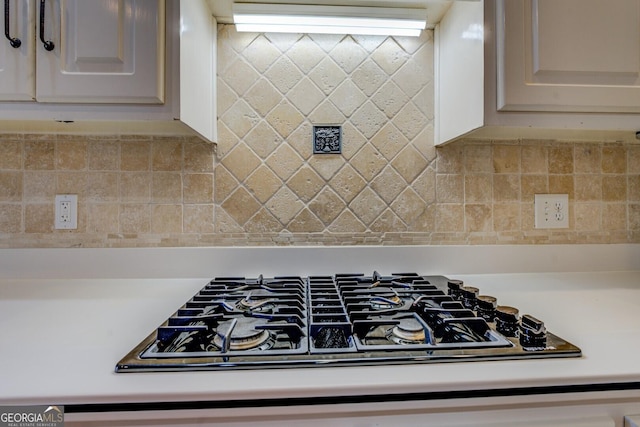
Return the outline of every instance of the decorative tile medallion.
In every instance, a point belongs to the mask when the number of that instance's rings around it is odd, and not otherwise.
[[[317,126],[313,126],[313,154],[340,154],[342,146],[342,135],[341,126],[325,125],[321,125]]]

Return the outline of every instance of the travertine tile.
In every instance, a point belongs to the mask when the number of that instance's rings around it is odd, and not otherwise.
[[[148,202],[151,198],[151,174],[148,172],[122,172],[120,175],[120,200],[124,202]]]
[[[466,174],[464,180],[465,202],[469,203],[486,202],[491,202],[493,195],[493,180],[491,174]]]
[[[342,38],[339,44],[334,47],[329,53],[329,56],[347,73],[353,72],[356,68],[359,65],[368,57],[367,52],[349,36]]]
[[[54,172],[50,171],[25,171],[23,176],[24,182],[24,187],[23,200],[29,202],[41,202],[54,200],[56,192],[56,176]]]
[[[300,199],[305,202],[309,201],[318,194],[325,184],[325,181],[313,170],[306,166],[302,166],[296,173],[287,183],[288,187],[292,189]],[[264,182],[268,180],[261,177],[260,181]]]
[[[604,201],[622,201],[626,200],[627,196],[627,181],[625,175],[604,175],[602,178],[602,195]]]
[[[283,224],[286,224],[294,218],[297,213],[303,209],[304,205],[290,189],[285,186],[280,189],[266,204],[267,209]]]
[[[574,199],[574,182],[573,175],[549,175],[549,192],[552,194],[568,194],[570,200]]]
[[[438,148],[434,147],[433,110],[433,33],[426,30],[420,38],[318,35],[238,33],[232,25],[218,25],[218,144],[205,144],[195,137],[139,135],[68,135],[0,134],[0,193],[12,200],[0,201],[0,246],[34,246],[34,236],[48,246],[284,245],[598,243],[639,242],[640,236],[640,149],[635,142],[615,143],[464,139]],[[570,197],[570,228],[563,231],[533,228],[533,195],[539,193],[567,193]],[[79,194],[79,229],[75,231],[52,231],[53,194]],[[342,155],[312,155],[311,128],[314,124],[341,124],[343,132]]]
[[[23,197],[23,177],[21,172],[0,172],[0,202],[13,201],[21,201]]]
[[[362,190],[349,206],[355,215],[366,225],[370,225],[387,207],[387,205],[374,191],[367,187]]]
[[[371,188],[387,203],[391,203],[406,187],[406,183],[400,174],[398,174],[391,166],[387,166],[371,183]]]
[[[235,191],[223,202],[221,206],[228,215],[235,220],[238,225],[244,225],[250,217],[254,215],[259,210],[261,206],[244,188],[240,187]]]
[[[288,224],[287,229],[293,232],[300,232],[309,233],[320,232],[324,230],[325,226],[309,209],[305,208],[297,214],[295,218]]]
[[[152,169],[155,171],[178,171],[182,170],[183,166],[182,160],[183,156],[182,149],[182,141],[166,140],[161,140],[159,141],[154,141],[152,145]]]
[[[347,164],[331,179],[330,187],[343,198],[348,205],[363,189],[367,183],[357,172],[354,168]]]
[[[522,148],[521,155],[522,173],[546,174],[548,171],[548,151],[546,146],[539,144],[534,145],[524,145]]]
[[[283,184],[282,180],[266,166],[262,165],[245,181],[246,187],[261,203],[265,203],[268,200],[280,189]],[[299,189],[304,194],[311,189],[302,183],[299,183],[305,187],[300,188],[296,185],[298,181],[294,179],[294,184],[289,186],[293,189]],[[307,169],[302,169],[297,173],[302,177]],[[218,187],[218,183],[216,181],[216,191]],[[230,191],[233,187],[229,187]]]
[[[404,150],[401,151],[391,163],[392,165],[400,174],[404,178],[406,182],[410,184],[417,176],[423,172],[428,165],[428,163],[416,149],[411,146],[407,146]]]
[[[422,213],[427,206],[414,190],[408,187],[391,203],[390,207],[403,221],[406,224],[410,227]]]
[[[378,175],[387,164],[384,158],[379,151],[374,148],[371,144],[367,144],[351,159],[350,163],[367,181],[371,181],[376,175]]]
[[[439,203],[460,203],[464,201],[464,176],[456,174],[436,174],[436,198]]]
[[[120,205],[119,216],[119,231],[123,233],[148,233],[150,230],[150,219],[151,205],[143,204],[137,204],[134,203],[130,204],[124,204]]]
[[[260,159],[253,153],[251,149],[242,143],[237,146],[219,162],[227,168],[238,180],[242,181],[246,179],[261,163]]]
[[[244,230],[249,233],[279,232],[283,229],[282,223],[267,209],[263,207],[245,223]]]
[[[602,228],[605,230],[627,230],[627,206],[623,203],[607,203],[602,206]]]
[[[117,171],[119,168],[120,152],[120,143],[117,141],[92,141],[87,145],[88,159],[88,166],[90,170],[113,171]]]
[[[0,170],[22,169],[22,156],[23,144],[22,140],[18,140],[3,138],[0,134]]]
[[[71,140],[69,141],[60,141],[56,142],[55,147],[56,169],[61,170],[82,170],[86,168],[87,164],[87,144],[85,141]]]
[[[630,175],[628,178],[628,201],[633,202],[640,202],[640,175]]]
[[[184,171],[189,172],[213,172],[215,167],[214,163],[215,145],[208,143],[197,141],[189,141],[184,144]]]
[[[493,224],[492,209],[492,205],[488,204],[465,204],[465,230],[469,232],[488,231],[492,231]]]
[[[86,185],[84,198],[88,202],[117,202],[119,194],[118,187],[118,172],[93,172],[86,174]]]
[[[54,219],[54,207],[52,203],[42,204],[35,203],[37,204],[26,204],[24,213],[25,229],[25,233],[49,233],[53,232]]]
[[[580,175],[576,174],[574,179],[575,187],[575,201],[598,201],[602,199],[603,190],[602,183],[602,176],[593,174]]]
[[[274,108],[266,117],[267,122],[279,133],[281,137],[286,138],[304,121],[304,117],[288,100],[284,100]]]
[[[511,203],[507,204],[493,204],[493,227],[495,231],[513,231],[520,230],[521,224],[521,212],[520,205],[516,203]]]
[[[493,145],[493,171],[496,173],[520,173],[520,165],[521,147],[517,145]]]
[[[214,233],[214,204],[189,204],[187,205],[183,205],[183,233]]]
[[[594,231],[600,229],[601,224],[602,208],[602,204],[586,203],[576,203],[573,208],[574,218],[574,226],[576,231]]]
[[[387,209],[371,224],[370,229],[375,232],[379,232],[383,233],[391,231],[404,231],[408,228],[404,223],[391,209]]]
[[[180,173],[162,172],[153,173],[151,188],[151,201],[157,203],[169,203],[182,202],[182,177]]]
[[[465,145],[463,148],[462,153],[464,165],[464,171],[468,173],[493,173],[492,148],[490,145]]]
[[[344,202],[333,190],[325,187],[316,198],[309,203],[309,208],[314,215],[315,215],[326,225],[330,224],[342,211],[347,206]]]
[[[24,169],[51,170],[55,168],[55,141],[26,140],[24,144]]]
[[[183,221],[182,214],[182,205],[153,205],[151,213],[151,232],[160,234],[165,233],[181,233]]]
[[[438,204],[436,208],[435,225],[435,231],[441,232],[454,231],[459,231],[464,229],[464,205],[460,204]]]
[[[626,155],[626,148],[620,145],[606,144],[602,150],[602,173],[625,173],[627,164]]]
[[[151,148],[150,142],[144,141],[123,141],[121,144],[121,153],[120,166],[123,171],[145,171],[150,170]]]
[[[119,204],[96,203],[96,204],[91,203],[86,205],[86,229],[87,233],[117,233],[119,230]]]
[[[213,174],[197,173],[192,174],[184,174],[183,179],[183,199],[184,203],[213,203]]]
[[[327,227],[328,231],[336,233],[345,233],[362,232],[366,230],[366,228],[349,210],[345,210]]]
[[[549,148],[549,174],[570,174],[574,172],[573,161],[573,145],[560,145],[558,146],[553,146]]]
[[[515,202],[520,200],[521,188],[521,182],[520,175],[516,174],[500,174],[493,176],[493,200],[499,202]]]
[[[287,93],[287,97],[291,103],[295,106],[297,110],[306,116],[312,111],[321,103],[325,96],[309,78],[303,78]]]
[[[575,146],[575,173],[594,173],[598,174],[601,172],[602,162],[602,148],[600,144],[586,143],[582,143]]]
[[[534,199],[535,194],[544,194],[548,193],[548,180],[546,175],[521,175],[521,200],[526,202]]]
[[[281,145],[266,161],[267,166],[282,179],[285,180],[289,179],[302,165],[303,161],[296,151],[291,148],[287,145]],[[323,156],[323,158],[336,157],[334,156]]]
[[[22,224],[22,207],[20,204],[0,203],[0,233],[20,233]]]

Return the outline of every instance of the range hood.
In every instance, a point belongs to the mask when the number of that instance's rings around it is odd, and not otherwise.
[[[290,4],[311,5],[326,6],[357,6],[395,8],[409,8],[426,9],[427,19],[427,28],[432,29],[437,25],[455,0],[415,0],[411,1],[389,0],[243,0],[235,0],[236,3]],[[212,0],[208,0],[212,12],[219,23],[229,24],[233,24],[232,8],[234,0]]]

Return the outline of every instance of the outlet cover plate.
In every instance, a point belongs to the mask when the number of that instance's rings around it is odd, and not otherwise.
[[[556,229],[569,228],[569,203],[568,194],[536,194],[534,201],[535,229]]]
[[[61,194],[55,196],[55,216],[54,225],[55,229],[61,229],[66,230],[73,229],[77,229],[77,202],[78,198],[77,194]]]

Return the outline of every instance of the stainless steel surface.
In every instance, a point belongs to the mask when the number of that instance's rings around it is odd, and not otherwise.
[[[333,276],[254,278],[215,278],[121,360],[116,367],[116,372],[229,369],[279,367],[324,366],[443,362],[497,359],[567,357],[580,357],[581,349],[546,331],[543,323],[531,315],[524,315],[521,321],[517,309],[499,306],[494,318],[484,310],[480,315],[477,306],[478,289],[464,286],[461,282],[441,276],[421,276],[414,273],[400,273],[383,276],[375,272],[371,275],[355,274],[337,274]],[[509,316],[500,319],[500,310],[505,311]]]

